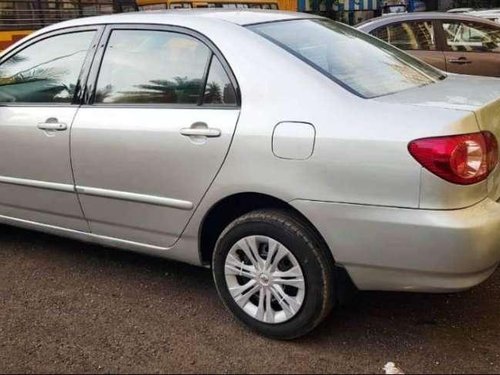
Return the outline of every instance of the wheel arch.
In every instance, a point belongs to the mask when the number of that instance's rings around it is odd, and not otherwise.
[[[222,232],[227,225],[237,218],[249,212],[259,209],[266,209],[271,208],[289,211],[310,227],[327,249],[333,263],[334,261],[333,253],[324,238],[314,225],[310,222],[308,218],[295,208],[285,201],[267,194],[252,192],[244,192],[228,196],[216,202],[206,213],[202,220],[199,231],[198,238],[199,253],[202,264],[207,265],[211,265],[212,256],[216,242]]]

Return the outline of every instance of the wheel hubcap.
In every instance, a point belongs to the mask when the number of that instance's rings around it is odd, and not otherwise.
[[[303,303],[305,295],[305,282],[302,270],[296,258],[285,246],[269,237],[265,236],[248,236],[237,241],[230,250],[225,261],[225,278],[230,293],[233,299],[247,314],[260,321],[272,324],[285,322],[292,318],[300,309]]]
[[[270,277],[265,274],[260,274],[259,277],[259,281],[262,286],[268,286],[270,282]]]

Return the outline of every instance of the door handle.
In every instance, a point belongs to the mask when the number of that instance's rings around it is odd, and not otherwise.
[[[207,138],[220,137],[221,135],[221,130],[216,128],[209,128],[206,123],[198,122],[193,124],[190,128],[182,128],[179,133],[184,136],[193,137],[209,137]]]
[[[456,59],[448,59],[449,64],[450,63],[459,64],[469,64],[473,62],[464,57],[460,57]]]
[[[50,118],[45,121],[47,122],[39,123],[37,126],[38,129],[49,131],[62,131],[67,129],[67,124],[59,122],[56,118]]]
[[[184,128],[179,132],[184,136],[190,136],[188,137],[194,136],[215,137],[220,137],[221,133],[222,132],[218,129],[212,128]]]

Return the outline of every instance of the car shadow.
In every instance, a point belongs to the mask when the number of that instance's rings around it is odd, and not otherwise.
[[[496,315],[499,308],[500,272],[497,272],[482,285],[465,292],[450,294],[436,294],[381,292],[360,292],[348,306],[335,308],[331,315],[312,333],[295,341],[291,345],[306,345],[312,347],[327,345],[338,348],[365,343],[367,348],[375,348],[379,345],[397,349],[402,341],[411,347],[426,345],[427,340],[440,333],[452,343],[455,336],[490,335],[489,329],[496,329]],[[0,239],[4,245],[0,251],[23,252],[25,257],[30,256],[54,263],[62,267],[78,266],[80,273],[99,271],[99,275],[114,279],[119,283],[127,283],[127,289],[137,288],[145,283],[156,285],[149,292],[151,296],[160,298],[170,285],[187,292],[195,304],[200,303],[200,310],[217,309],[216,315],[226,324],[228,320],[222,304],[218,301],[210,270],[172,261],[80,242],[2,225],[0,229]]]

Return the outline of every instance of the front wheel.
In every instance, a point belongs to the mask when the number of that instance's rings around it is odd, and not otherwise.
[[[290,339],[306,334],[319,324],[330,311],[335,300],[333,284],[333,262],[326,248],[316,234],[308,225],[291,213],[279,210],[258,210],[244,215],[232,222],[223,232],[217,241],[213,257],[213,275],[218,292],[225,305],[238,319],[251,328],[268,337],[283,339]]]

